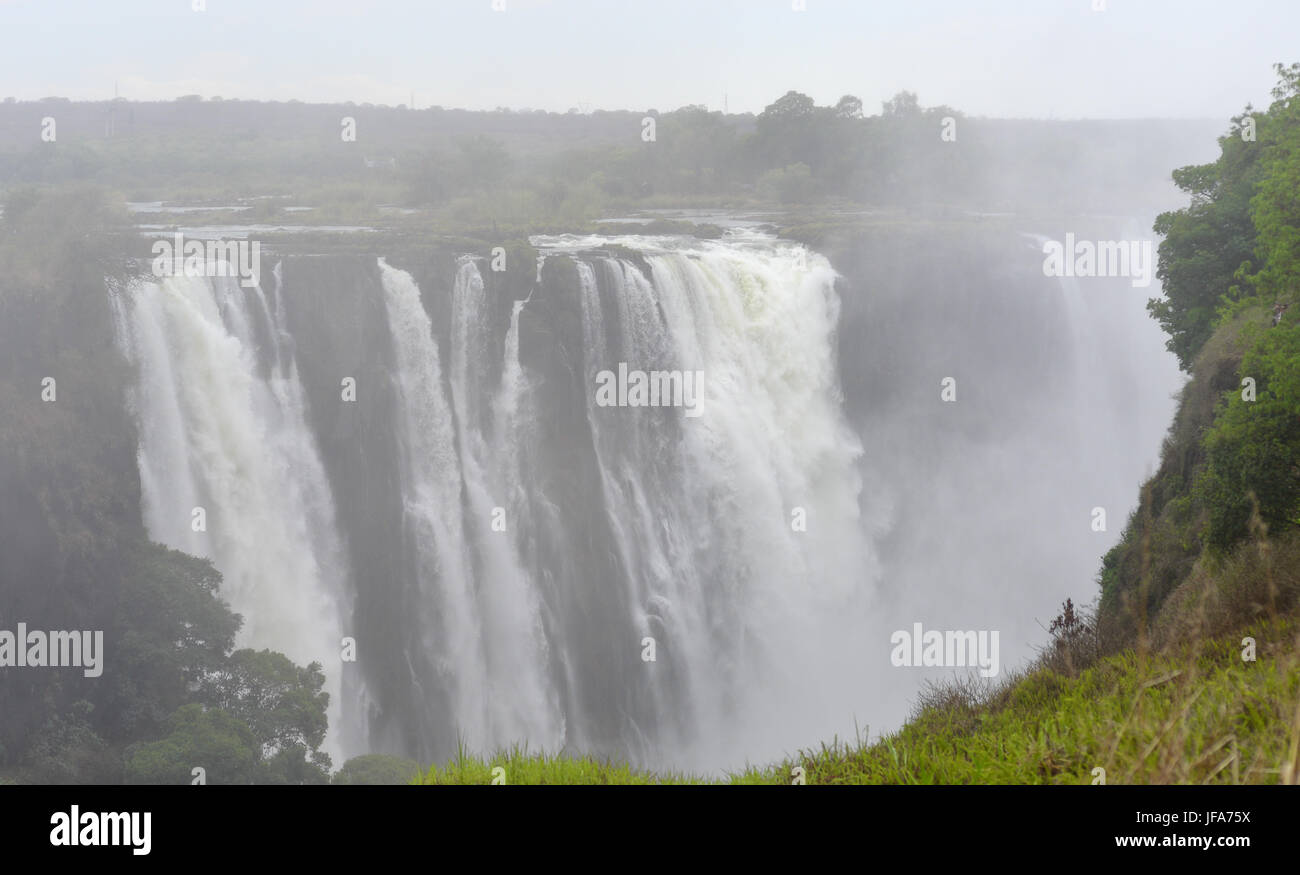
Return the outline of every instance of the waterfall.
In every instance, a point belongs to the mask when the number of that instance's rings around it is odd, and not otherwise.
[[[757,236],[664,249],[653,237],[608,240],[644,254],[645,262],[587,253],[573,256],[582,329],[579,373],[534,374],[519,359],[529,315],[566,291],[543,283],[511,307],[507,326],[499,326],[477,263],[463,258],[453,284],[445,352],[410,274],[379,261],[401,399],[399,419],[405,540],[417,556],[422,652],[407,654],[422,688],[411,697],[429,735],[456,739],[479,751],[524,742],[536,749],[593,749],[651,764],[711,769],[789,750],[808,737],[850,728],[854,713],[828,691],[864,704],[865,615],[872,570],[858,526],[857,442],[841,414],[833,354],[837,307],[833,270],[822,257]],[[601,407],[595,401],[596,374],[622,362],[632,369],[698,371],[705,377],[703,411]],[[552,410],[536,382],[574,380],[583,399],[581,419]],[[563,463],[593,470],[595,488],[572,495],[556,484],[581,474],[556,466],[554,448],[586,447],[591,454]],[[557,237],[536,242],[554,257],[582,242]]]
[[[211,559],[223,576],[221,594],[244,619],[238,646],[279,650],[299,664],[320,661],[326,674],[331,735],[326,748],[337,757],[341,752],[341,617],[347,613],[347,563],[338,530],[331,491],[315,439],[309,427],[304,396],[276,288],[274,307],[260,287],[244,289],[235,277],[173,277],[137,284],[113,301],[119,345],[139,376],[127,395],[139,428],[138,456],[144,519],[150,537],[170,547]]]
[[[409,274],[379,261],[402,401],[398,431],[402,450],[404,522],[417,555],[423,619],[430,633],[424,637],[425,651],[410,658],[430,665],[428,702],[440,701],[445,711],[426,711],[430,730],[439,725],[472,750],[489,750],[520,741],[554,750],[560,740],[559,719],[544,678],[546,663],[536,597],[510,546],[510,514],[496,515],[492,495],[504,493],[508,438],[495,440],[480,416],[494,401],[484,375],[487,351],[482,313],[483,284],[472,262],[458,271],[453,299],[453,316],[457,329],[452,342],[451,405],[444,394],[439,350],[417,287]],[[508,400],[500,406],[499,429],[510,428],[511,394],[520,378],[517,370],[502,388]],[[504,524],[505,531],[493,530],[494,519]]]
[[[835,354],[839,306],[831,264],[816,253],[757,234],[735,233],[715,242],[647,237],[537,239],[536,281],[522,299],[504,300],[473,257],[460,258],[434,302],[409,272],[377,259],[375,284],[345,291],[351,301],[375,295],[388,348],[365,346],[360,355],[376,367],[358,382],[375,400],[345,462],[322,455],[311,429],[296,347],[319,370],[307,385],[337,387],[336,338],[324,331],[293,337],[289,319],[304,302],[276,270],[272,294],[220,277],[143,282],[116,304],[120,342],[139,374],[130,399],[140,426],[139,462],[148,531],[168,545],[214,559],[233,607],[245,615],[244,641],[327,667],[333,728],[341,712],[368,714],[370,744],[431,761],[525,743],[532,750],[596,753],[654,767],[713,771],[776,758],[813,738],[847,735],[868,712],[880,641],[866,632],[875,567],[862,526],[861,445],[843,416]],[[621,370],[700,375],[698,406],[607,406],[597,400],[599,374]],[[358,629],[358,666],[371,683],[360,692],[339,684],[340,626],[380,616],[386,625]],[[329,483],[340,476],[384,490],[373,517],[336,513]],[[348,519],[348,543],[363,525],[387,567],[349,570],[335,517]],[[207,531],[191,530],[191,509],[207,508]]]

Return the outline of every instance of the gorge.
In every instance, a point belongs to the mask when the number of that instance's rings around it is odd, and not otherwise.
[[[908,627],[1001,629],[1004,666],[1031,656],[1045,617],[1095,576],[1097,558],[1115,539],[1089,526],[1097,505],[1120,521],[1137,498],[1132,488],[1156,454],[1181,378],[1144,306],[1147,295],[1123,278],[1043,277],[1041,249],[1009,223],[938,228],[919,223],[856,228],[809,245],[738,227],[717,240],[642,235],[533,237],[518,270],[493,270],[491,258],[444,245],[369,255],[264,254],[263,284],[245,289],[236,277],[147,277],[114,295],[116,342],[132,366],[130,410],[138,431],[142,514],[152,539],[215,561],[232,607],[245,616],[244,644],[323,664],[330,699],[331,751],[340,756],[383,750],[427,762],[514,745],[599,754],[659,768],[714,771],[781,756],[814,739],[887,729],[900,722],[925,670],[892,667],[890,632]],[[701,408],[598,404],[600,374],[620,369],[703,374],[707,391]],[[1111,239],[1130,239],[1136,223],[1100,219]],[[960,385],[956,403],[941,400],[943,379]],[[356,639],[356,662],[340,657],[343,637]],[[205,531],[191,525],[197,507],[206,509]]]

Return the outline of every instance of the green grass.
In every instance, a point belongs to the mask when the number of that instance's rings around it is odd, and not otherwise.
[[[416,778],[414,784],[492,784],[495,776],[499,783],[534,785],[629,785],[709,783],[703,779],[686,775],[656,774],[634,769],[624,764],[614,763],[587,756],[570,757],[527,752],[526,748],[517,747],[486,759],[467,754],[462,750],[455,759],[442,768],[435,766]],[[495,768],[501,768],[505,772],[493,774]]]
[[[502,766],[508,784],[790,784],[795,767],[802,767],[807,784],[1092,784],[1096,767],[1105,770],[1107,783],[1183,784],[1296,783],[1300,749],[1300,624],[1293,618],[1255,622],[1241,632],[1175,648],[1160,654],[1130,650],[1102,659],[1073,678],[1042,667],[992,688],[958,684],[931,688],[911,720],[897,732],[871,743],[852,745],[834,742],[769,767],[748,769],[716,780],[686,775],[658,775],[591,758],[530,754],[521,748],[487,759],[462,754],[444,768],[433,767],[415,783],[490,784],[493,767]],[[1241,638],[1255,637],[1257,661],[1243,662]]]

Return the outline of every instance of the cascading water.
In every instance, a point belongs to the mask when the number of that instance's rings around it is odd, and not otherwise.
[[[866,652],[865,600],[872,579],[858,517],[859,483],[854,465],[862,449],[840,414],[833,350],[838,303],[833,287],[834,273],[824,258],[759,237],[734,236],[727,244],[676,245],[632,237],[617,242],[644,254],[648,275],[627,260],[608,258],[580,265],[587,384],[622,361],[637,370],[699,371],[705,377],[700,416],[658,416],[656,411],[597,406],[589,393],[587,410],[604,492],[604,507],[626,577],[626,601],[648,633],[665,638],[671,671],[655,677],[653,709],[688,716],[675,722],[681,748],[699,747],[697,763],[735,763],[744,755],[790,750],[813,726],[842,728],[851,707],[832,715],[822,683],[840,685],[840,703],[858,701]],[[734,735],[736,725],[746,726],[741,742]]]
[[[554,749],[560,740],[559,715],[542,678],[546,663],[535,592],[529,589],[503,531],[492,531],[493,511],[490,494],[502,494],[502,479],[490,485],[489,475],[508,475],[508,469],[486,470],[486,463],[509,456],[491,452],[510,439],[493,440],[481,418],[485,384],[479,370],[486,360],[478,309],[484,290],[473,263],[462,265],[455,285],[453,312],[457,328],[451,357],[453,406],[445,399],[438,347],[416,286],[410,275],[379,261],[401,397],[399,438],[403,468],[404,523],[417,559],[424,625],[423,652],[408,654],[408,659],[431,670],[419,683],[427,685],[426,728],[439,727],[473,750],[492,749],[518,741]],[[510,402],[505,402],[497,426],[508,430]],[[515,392],[516,372],[501,391]]]
[[[170,547],[211,559],[223,576],[222,594],[244,618],[239,645],[280,650],[298,663],[321,662],[326,675],[332,735],[326,749],[338,755],[341,712],[340,618],[348,609],[347,566],[340,540],[331,491],[308,420],[290,339],[285,331],[277,287],[273,308],[260,287],[244,289],[236,277],[181,277],[139,283],[113,300],[119,344],[139,375],[128,397],[139,427],[138,459],[145,524],[152,538]]]
[[[450,309],[450,347],[443,356],[411,275],[379,262],[401,401],[404,524],[418,559],[424,629],[420,653],[407,654],[421,680],[424,728],[434,757],[455,739],[481,750],[524,741],[535,747],[606,751],[653,763],[709,769],[794,748],[808,733],[848,725],[852,712],[833,709],[826,687],[854,688],[846,676],[862,663],[860,627],[871,571],[858,532],[856,457],[861,451],[839,412],[833,349],[836,309],[834,273],[824,259],[756,237],[715,244],[635,238],[614,240],[645,255],[647,272],[628,259],[587,254],[574,257],[582,328],[581,370],[567,377],[584,400],[576,410],[557,412],[518,354],[531,309],[545,304],[546,284],[512,306],[507,328],[499,332],[478,267],[467,259],[458,267]],[[705,389],[699,416],[674,408],[601,407],[594,400],[596,374],[623,363],[631,369],[703,372]],[[582,475],[551,463],[548,446],[590,447],[572,465],[593,470],[592,488],[573,490],[556,482]],[[535,241],[551,254],[584,249],[592,241],[560,238]]]
[[[156,540],[214,559],[250,643],[326,664],[332,716],[366,719],[349,752],[388,750],[431,762],[515,744],[622,758],[653,767],[710,771],[769,761],[814,742],[896,723],[922,676],[889,668],[890,632],[923,620],[928,628],[1002,628],[1005,665],[1022,658],[1057,590],[1079,591],[1103,548],[1086,526],[1092,504],[1124,508],[1142,451],[1110,452],[1118,440],[1154,449],[1163,420],[1132,431],[1113,411],[1157,402],[1170,388],[1141,372],[1169,364],[1156,336],[1139,335],[1141,300],[1100,305],[1077,290],[1067,311],[1029,271],[979,328],[1035,326],[1022,310],[1051,321],[1018,352],[981,346],[982,330],[962,332],[961,316],[920,324],[876,319],[889,296],[856,290],[849,350],[837,348],[841,305],[831,263],[805,248],[752,232],[732,231],[720,241],[638,236],[534,238],[540,256],[514,293],[471,257],[414,276],[384,260],[347,266],[353,280],[329,286],[330,268],[294,260],[269,296],[224,278],[147,281],[116,302],[120,342],[139,373],[131,398],[139,423],[144,519]],[[703,375],[694,406],[608,405],[597,392],[605,376],[624,373]],[[1047,362],[1064,344],[1069,366],[1046,368],[1023,402],[1002,398],[1003,370]],[[365,685],[340,683],[339,636],[355,633]],[[338,404],[339,376],[357,373],[364,403]],[[938,379],[951,372],[962,382],[957,407],[940,402]],[[968,291],[938,288],[933,299],[961,305]],[[191,510],[207,508],[207,532],[192,531]],[[341,543],[367,557],[351,571]],[[845,362],[866,362],[871,384]],[[1006,597],[1047,587],[1037,600]]]

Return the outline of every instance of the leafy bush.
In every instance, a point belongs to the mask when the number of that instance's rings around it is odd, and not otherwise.
[[[332,783],[338,785],[383,785],[410,784],[423,772],[414,761],[401,757],[382,754],[368,754],[349,759],[333,777]]]

